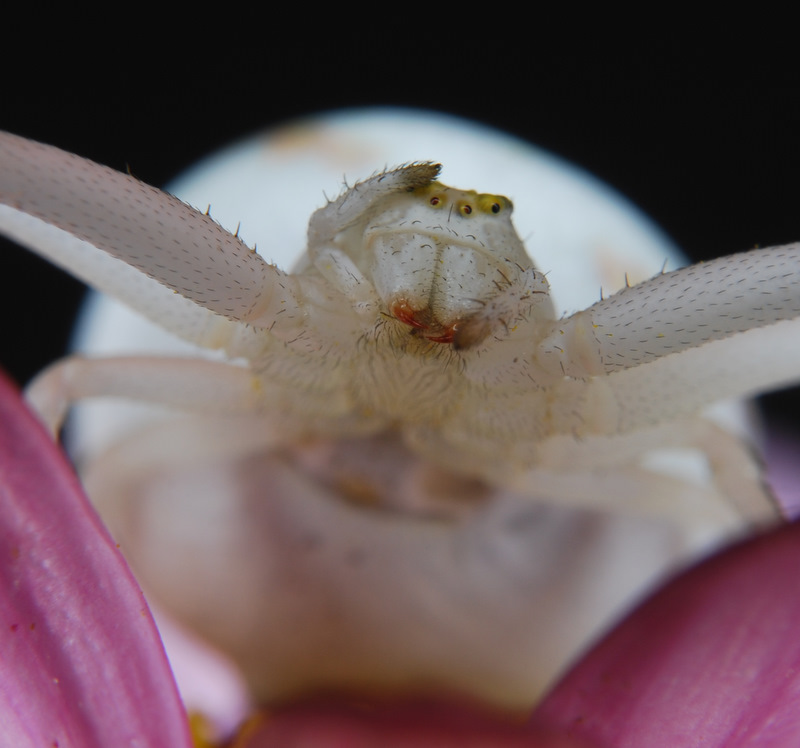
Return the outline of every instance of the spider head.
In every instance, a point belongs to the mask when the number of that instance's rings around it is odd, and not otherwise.
[[[466,321],[482,311],[492,299],[515,282],[532,264],[511,222],[512,204],[507,197],[453,189],[436,181],[426,186],[388,196],[370,215],[363,230],[363,242],[359,256],[354,258],[364,273],[370,277],[390,316],[409,327],[411,332],[433,342],[453,344],[459,347],[459,331]],[[471,336],[468,345],[480,342],[481,336]]]

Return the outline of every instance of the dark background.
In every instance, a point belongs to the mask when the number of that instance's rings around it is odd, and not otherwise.
[[[332,35],[321,45],[288,35],[278,47],[232,42],[220,48],[184,40],[183,44],[120,40],[96,49],[94,39],[48,53],[48,64],[37,68],[18,55],[13,61],[14,74],[5,82],[0,107],[0,127],[53,144],[123,170],[129,164],[140,179],[159,186],[217,146],[294,117],[347,106],[391,104],[437,109],[476,119],[524,137],[588,169],[636,202],[695,260],[751,248],[800,240],[800,143],[800,79],[792,53],[780,58],[771,42],[758,38],[709,48],[704,39],[647,39],[634,47],[598,37],[592,44],[568,38],[483,41],[442,48],[439,39],[433,47],[419,34],[399,46],[389,38],[367,47],[358,39],[343,40]],[[20,383],[63,351],[81,287],[23,250],[3,244],[0,267],[1,363]],[[790,415],[797,411],[797,396],[771,398],[773,412]]]

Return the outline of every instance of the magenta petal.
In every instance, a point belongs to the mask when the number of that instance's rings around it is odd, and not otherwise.
[[[73,746],[107,748],[125,746],[178,748],[191,745],[183,709],[154,623],[142,595],[125,562],[85,497],[68,465],[4,377],[0,376],[0,741],[3,746],[47,748]]]
[[[760,747],[800,745],[800,524],[780,529],[726,551],[679,577],[639,608],[588,654],[543,703],[535,715],[570,732],[610,746],[661,746],[675,748],[690,746]]]

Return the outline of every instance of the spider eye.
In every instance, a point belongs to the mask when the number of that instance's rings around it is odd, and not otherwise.
[[[460,212],[464,215],[470,215],[473,211],[473,207],[469,204],[462,204],[460,207]]]
[[[507,210],[511,210],[512,206],[510,201],[506,198],[500,195],[492,194],[482,194],[477,197],[477,206],[481,212],[487,214],[491,213],[496,215]]]
[[[440,204],[440,198],[437,196],[435,196],[430,199],[430,203],[432,206],[436,206]]]

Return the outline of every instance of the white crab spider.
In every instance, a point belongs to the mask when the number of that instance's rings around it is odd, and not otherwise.
[[[135,396],[197,410],[241,415],[217,422],[231,454],[298,444],[313,436],[324,449],[296,446],[292,460],[348,498],[391,505],[415,516],[458,516],[487,509],[488,483],[542,500],[681,516],[686,512],[730,525],[739,522],[725,495],[749,521],[770,518],[773,509],[744,446],[693,412],[715,398],[749,393],[797,377],[797,357],[779,347],[793,327],[792,275],[796,274],[796,249],[763,250],[658,277],[565,320],[555,320],[544,277],[534,269],[508,219],[509,207],[502,198],[430,186],[432,166],[420,165],[373,178],[353,188],[313,216],[309,232],[309,258],[301,274],[287,277],[205,217],[125,176],[10,136],[2,142],[2,195],[7,231],[87,281],[121,298],[181,336],[247,361],[249,365],[175,360],[65,362],[43,377],[32,393],[53,426],[73,398],[102,394]],[[416,599],[420,614],[390,654],[381,649],[381,682],[394,686],[413,677],[447,682],[501,701],[523,703],[535,688],[526,682],[525,644],[513,647],[514,665],[479,650],[460,622],[480,605],[506,606],[507,616],[491,610],[509,643],[538,637],[539,631],[524,615],[526,601],[510,603],[503,593],[513,589],[495,580],[483,600],[465,588],[441,600],[464,639],[461,647],[431,656],[429,606]],[[324,684],[369,682],[377,642],[360,642],[353,622],[324,626],[349,659],[346,667],[331,656],[327,671],[298,651],[268,655],[284,683],[260,685],[268,695],[300,688],[291,678]],[[649,448],[689,443],[705,449],[716,480],[698,489],[639,463]],[[383,539],[385,546],[419,546],[418,579],[438,570],[425,553],[445,528],[426,523],[398,523]],[[343,534],[369,535],[371,520],[346,508],[327,506],[311,497],[319,525],[349,519]],[[352,619],[360,618],[361,635],[392,610],[388,602],[365,614],[363,600],[349,600]],[[150,464],[174,458],[175,434],[167,431]],[[321,620],[338,606],[317,589]],[[278,513],[285,527],[299,524],[285,506]],[[456,544],[475,573],[463,532]],[[431,256],[408,252],[427,243],[439,247]],[[421,594],[393,590],[404,606]],[[387,583],[376,562],[371,588]],[[444,625],[431,640],[440,642],[454,633]],[[501,525],[508,508],[493,514],[488,524]],[[472,662],[454,662],[464,650],[473,652]],[[169,263],[154,257],[153,246],[170,256]],[[519,567],[536,567],[536,560],[526,555]],[[154,282],[119,259],[168,285]],[[433,477],[447,490],[431,490]],[[316,567],[322,588],[326,571]],[[483,619],[475,630],[493,628]],[[321,648],[319,630],[310,639]]]

